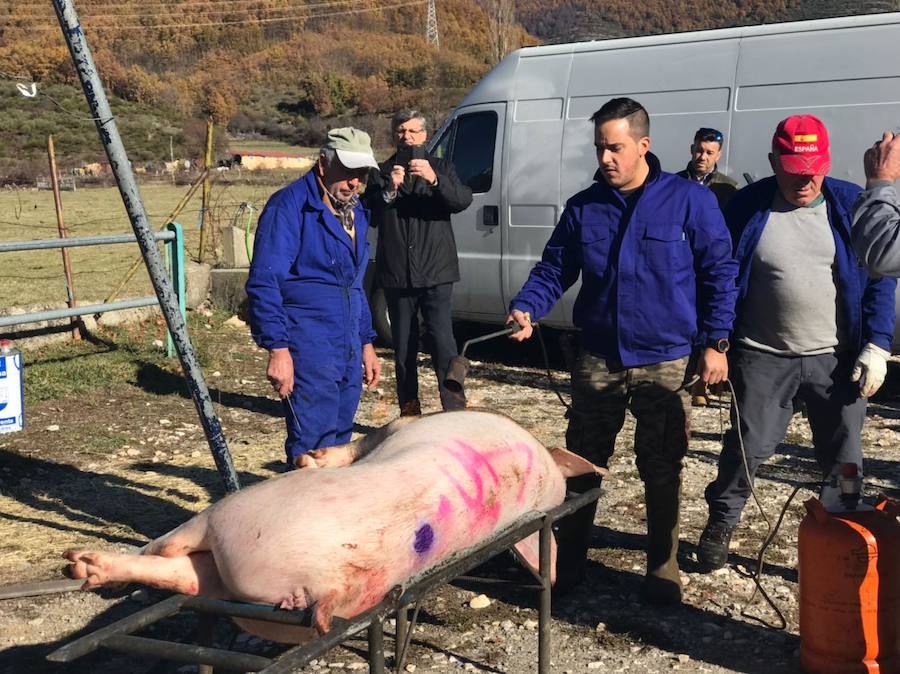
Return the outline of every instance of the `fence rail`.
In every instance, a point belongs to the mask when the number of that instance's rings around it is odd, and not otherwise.
[[[0,328],[88,315],[92,315],[134,308],[159,305],[158,297],[154,296],[42,311],[0,316]],[[156,232],[152,234],[154,240],[166,243],[166,266],[178,300],[179,310],[183,318],[186,316],[184,270],[184,260],[182,226],[178,223],[170,223],[164,231]],[[103,245],[135,243],[137,239],[134,234],[115,235],[4,242],[0,243],[0,253],[11,252]],[[175,353],[171,334],[167,333],[167,352],[170,358]]]

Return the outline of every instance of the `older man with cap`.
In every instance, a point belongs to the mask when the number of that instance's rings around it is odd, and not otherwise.
[[[769,158],[774,174],[737,192],[725,212],[739,266],[736,316],[728,367],[740,413],[740,435],[735,411],[719,458],[718,475],[705,491],[710,517],[698,545],[698,559],[710,570],[726,564],[730,540],[750,492],[750,483],[759,466],[774,453],[790,422],[795,397],[806,403],[818,467],[826,483],[848,462],[862,472],[861,432],[867,401],[883,383],[894,324],[894,279],[872,280],[858,264],[850,239],[853,207],[861,189],[854,184],[826,177],[830,167],[829,140],[826,126],[813,115],[793,115],[777,125]],[[746,471],[742,456],[741,440],[746,458]]]
[[[900,178],[900,134],[885,132],[883,138],[866,151],[864,158],[864,167],[868,185],[858,201],[854,216],[853,243],[859,258],[871,274],[878,276],[900,276],[900,203],[894,183]]]
[[[371,168],[377,168],[368,134],[352,127],[332,129],[314,167],[301,178],[272,195],[260,218],[254,244],[254,254],[246,287],[251,329],[255,342],[270,353],[266,375],[283,402],[287,429],[286,451],[288,468],[303,466],[308,451],[349,441],[364,379],[370,390],[376,386],[382,369],[372,344],[375,335],[362,281],[368,263],[367,220],[357,195]]]

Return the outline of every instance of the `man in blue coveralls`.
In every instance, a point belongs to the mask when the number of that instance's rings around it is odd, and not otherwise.
[[[288,468],[300,467],[303,455],[314,449],[349,442],[354,417],[360,398],[363,378],[371,391],[378,383],[381,367],[372,344],[375,335],[362,281],[368,263],[367,218],[357,196],[370,168],[377,168],[368,134],[352,127],[331,129],[315,166],[303,177],[272,195],[259,220],[247,288],[251,333],[259,346],[269,351],[267,377],[283,401],[287,430],[286,449]]]

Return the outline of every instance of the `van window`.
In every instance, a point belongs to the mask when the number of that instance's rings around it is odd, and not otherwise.
[[[498,118],[494,111],[484,111],[459,116],[434,145],[431,151],[436,157],[443,158],[449,157],[453,163],[460,180],[476,193],[484,193],[491,189]]]
[[[491,189],[497,126],[497,115],[492,110],[460,116],[456,122],[456,129],[452,152],[452,159],[461,181],[466,184],[476,193],[487,192]]]

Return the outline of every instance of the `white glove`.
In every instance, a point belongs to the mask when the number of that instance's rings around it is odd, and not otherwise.
[[[869,343],[864,346],[855,363],[850,380],[859,382],[861,396],[869,397],[875,394],[884,381],[887,371],[887,360],[891,354],[873,343]]]

